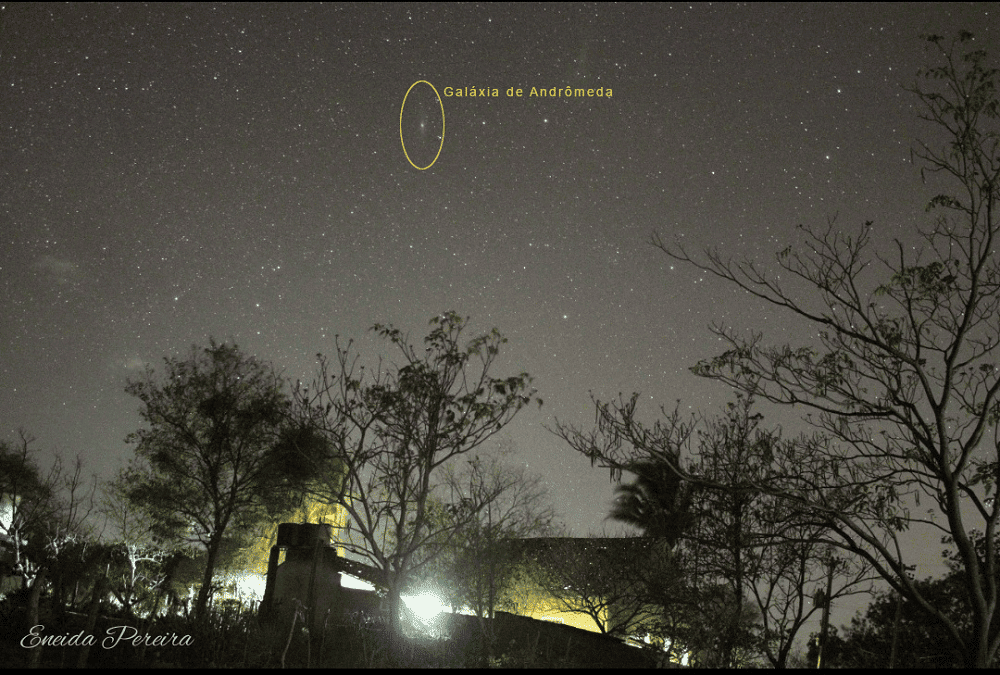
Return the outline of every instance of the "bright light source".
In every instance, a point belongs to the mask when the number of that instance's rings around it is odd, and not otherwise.
[[[342,574],[341,579],[341,586],[345,588],[359,589],[369,591],[375,591],[375,586],[366,581],[361,580],[347,574]]]
[[[236,579],[237,594],[245,597],[252,598],[257,601],[262,600],[266,587],[266,575],[254,574],[250,573],[241,575]]]
[[[450,612],[450,607],[442,604],[437,596],[430,592],[426,592],[419,595],[413,596],[402,596],[402,599],[410,610],[422,620],[426,622],[431,620],[439,614],[443,612]]]

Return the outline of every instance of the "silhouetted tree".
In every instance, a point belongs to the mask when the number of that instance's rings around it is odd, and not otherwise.
[[[964,32],[948,46],[938,35],[928,38],[944,64],[923,71],[924,82],[913,87],[927,119],[948,141],[941,150],[921,143],[915,154],[931,178],[952,181],[928,206],[944,213],[931,227],[921,231],[925,246],[916,249],[898,241],[892,256],[873,250],[870,223],[855,235],[844,234],[831,223],[824,229],[803,228],[804,247],[787,247],[776,255],[777,274],[711,249],[698,256],[654,236],[654,244],[675,259],[688,262],[787,312],[812,327],[816,340],[807,345],[766,347],[760,337],[716,325],[712,331],[731,347],[720,356],[702,362],[693,370],[758,398],[807,410],[820,433],[778,446],[767,460],[770,470],[751,487],[784,500],[808,522],[824,527],[830,541],[867,561],[891,587],[935,617],[963,653],[966,667],[986,667],[1000,649],[1000,587],[993,582],[999,562],[994,540],[1000,515],[998,446],[1000,442],[1000,373],[994,352],[1000,343],[1000,259],[996,254],[1000,198],[1000,101],[997,96],[997,70],[989,67],[982,49],[959,53],[973,38]],[[973,627],[969,636],[911,580],[899,535],[917,522],[953,537],[970,599]],[[620,454],[622,444],[676,446],[691,432],[676,418],[658,426],[653,438],[643,436],[632,405],[599,404],[598,444],[579,448],[597,459]],[[967,530],[979,526],[987,532],[985,555],[978,555]]]
[[[799,629],[819,607],[810,601],[819,589],[826,593],[830,554],[825,528],[810,521],[783,500],[754,487],[767,482],[771,468],[770,459],[784,444],[778,433],[760,428],[763,416],[753,411],[754,403],[752,397],[739,396],[726,406],[726,415],[707,421],[699,434],[697,461],[689,467],[690,473],[706,484],[694,490],[693,509],[697,515],[696,525],[688,530],[684,542],[685,553],[696,565],[696,582],[702,578],[728,586],[730,602],[711,625],[730,627],[734,633],[718,632],[719,662],[735,667],[737,646],[750,644],[776,668],[785,667]],[[867,592],[868,565],[842,554],[833,568],[834,578],[829,580],[831,600],[853,593]]]
[[[962,664],[964,657],[960,644],[953,640],[949,630],[917,603],[891,590],[876,593],[864,613],[859,612],[834,640],[829,639],[823,650],[823,657],[829,667],[880,668],[954,668]],[[962,577],[961,559],[952,547],[943,554],[950,571],[945,576],[912,581],[924,596],[941,612],[946,614],[967,640],[972,638],[974,627],[968,588]],[[985,541],[981,533],[970,533],[981,553],[985,548]],[[816,662],[816,639],[810,641],[809,657],[812,663]],[[950,543],[947,537],[943,543]]]
[[[543,598],[553,600],[559,612],[582,614],[591,618],[601,633],[621,637],[645,635],[656,618],[655,611],[647,591],[650,579],[659,569],[654,560],[659,551],[655,540],[642,537],[590,537],[584,538],[553,537],[522,540],[516,543],[517,555],[527,580],[535,585]]]
[[[81,459],[77,458],[72,470],[67,470],[57,455],[47,471],[41,469],[31,444],[35,440],[23,431],[19,431],[19,441],[15,444],[0,440],[0,549],[7,549],[3,557],[8,559],[15,574],[20,575],[27,591],[26,627],[38,625],[42,591],[51,583],[54,591],[54,610],[61,615],[66,610],[67,588],[71,584],[76,591],[76,582],[93,573],[93,543],[88,518],[92,510],[96,480],[88,481],[83,476]],[[41,660],[42,646],[33,649],[28,660],[30,667],[37,667]]]
[[[635,475],[633,482],[616,486],[616,498],[610,514],[611,518],[638,528],[643,532],[644,536],[662,539],[672,548],[684,532],[695,520],[691,511],[692,495],[691,485],[682,481],[678,470],[659,460],[645,459],[631,463],[626,469]]]
[[[448,478],[448,513],[458,524],[446,558],[445,576],[448,580],[453,601],[460,606],[467,606],[481,618],[493,618],[495,607],[503,605],[512,581],[515,563],[512,542],[525,538],[552,535],[556,529],[554,508],[548,491],[538,475],[528,473],[524,466],[515,466],[509,463],[511,452],[502,448],[496,452],[472,458],[461,471],[452,472]]]
[[[681,563],[685,558],[677,548],[681,538],[697,521],[692,507],[696,491],[691,483],[682,480],[677,466],[679,455],[665,455],[660,457],[645,457],[626,463],[623,468],[634,475],[634,481],[616,486],[616,496],[609,517],[637,528],[650,539],[648,552],[632,563],[643,568],[640,575],[644,583],[631,586],[645,608],[643,628],[654,638],[663,638],[671,660],[678,661],[687,649],[680,641],[692,635],[690,617],[693,610],[701,611],[705,606],[695,600],[696,586],[693,569],[685,569]],[[658,649],[662,646],[657,639],[651,645]],[[633,569],[627,573],[635,575],[637,570]]]
[[[149,367],[142,379],[129,382],[126,391],[141,400],[140,414],[146,426],[127,437],[135,446],[136,458],[120,478],[132,503],[144,509],[152,520],[154,532],[163,539],[203,546],[207,557],[194,615],[202,619],[212,590],[213,575],[226,538],[246,536],[256,524],[286,509],[295,492],[284,468],[289,465],[278,442],[291,404],[282,381],[270,366],[242,353],[235,345],[211,343],[206,349],[192,348],[187,359],[165,358],[165,374],[158,381]]]
[[[645,593],[661,610],[660,635],[682,642],[702,663],[735,666],[762,655],[776,667],[785,667],[799,629],[817,608],[810,600],[816,589],[826,583],[825,530],[786,502],[756,487],[771,474],[770,458],[784,444],[777,433],[760,428],[761,416],[753,412],[753,399],[741,396],[727,406],[725,416],[682,422],[676,413],[649,429],[635,419],[636,396],[615,405],[598,404],[599,430],[586,433],[557,422],[556,431],[574,447],[617,474],[629,467],[654,465],[643,479],[648,486],[627,494],[656,494],[656,482],[663,479],[669,507],[677,511],[675,497],[682,496],[681,527],[676,545],[665,549],[664,572],[653,577]],[[866,566],[844,556],[831,591],[833,597],[859,592],[866,578]],[[632,523],[651,522],[648,530],[657,531],[658,520],[667,520],[672,529],[679,515],[648,507]]]
[[[46,476],[39,467],[31,446],[33,439],[21,430],[17,445],[0,439],[0,532],[3,536],[3,544],[8,551],[14,572],[22,576],[26,585],[38,573],[44,554],[42,531],[46,522],[55,518],[58,508],[53,475]]]
[[[150,610],[158,588],[166,577],[165,565],[171,553],[171,546],[155,536],[156,525],[154,519],[145,509],[135,506],[128,497],[130,486],[119,478],[104,485],[100,509],[107,525],[108,573],[108,589],[122,606],[127,616],[133,616],[135,603],[145,603]]]
[[[344,547],[365,558],[385,574],[391,620],[399,629],[401,593],[413,574],[433,559],[435,550],[442,551],[462,523],[436,515],[434,493],[442,484],[448,463],[474,450],[504,427],[534,396],[527,373],[495,379],[490,372],[505,340],[497,330],[461,343],[466,321],[452,311],[431,319],[432,328],[421,349],[408,343],[408,338],[392,326],[376,325],[372,330],[397,350],[402,362],[397,365],[369,369],[359,368],[350,341],[345,348],[338,344],[336,359],[332,363],[320,355],[320,372],[312,391],[299,389],[298,398],[303,417],[324,434],[342,471],[331,475],[322,489],[314,490],[316,496],[343,507],[349,513]],[[475,508],[465,513],[467,519],[477,516]]]

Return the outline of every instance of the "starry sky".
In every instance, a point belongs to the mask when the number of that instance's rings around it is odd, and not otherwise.
[[[379,347],[367,330],[374,322],[392,323],[420,341],[431,316],[450,309],[471,317],[471,334],[496,327],[509,338],[496,373],[530,372],[545,406],[524,411],[506,431],[531,469],[543,474],[572,533],[601,532],[614,491],[608,477],[546,430],[555,418],[587,427],[594,421],[591,400],[639,390],[650,421],[660,406],[715,412],[732,396],[722,385],[694,377],[687,369],[720,349],[707,327],[713,321],[766,331],[773,340],[796,340],[795,324],[716,279],[674,262],[648,243],[653,232],[695,248],[712,243],[763,261],[793,240],[796,225],[874,221],[879,240],[911,237],[929,195],[909,157],[915,138],[927,133],[914,96],[903,90],[930,59],[919,34],[971,29],[986,48],[997,43],[1000,25],[990,4],[818,5],[237,5],[0,4],[0,434],[10,439],[23,426],[44,450],[85,457],[91,470],[108,476],[132,455],[123,438],[139,426],[138,402],[124,393],[126,379],[215,336],[273,363],[291,378],[312,379],[316,352],[332,353],[335,334],[355,339],[364,354]],[[530,97],[531,88],[605,88],[604,97]],[[496,97],[445,96],[445,88],[499,90]]]

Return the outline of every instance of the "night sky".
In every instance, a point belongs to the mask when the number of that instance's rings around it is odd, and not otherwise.
[[[506,431],[530,467],[544,475],[573,534],[602,531],[614,490],[607,476],[545,429],[556,418],[588,427],[594,420],[588,391],[601,398],[639,390],[650,422],[660,405],[715,412],[732,396],[724,386],[692,376],[688,368],[721,348],[707,328],[712,321],[765,330],[772,340],[798,340],[795,323],[729,286],[670,260],[648,243],[654,231],[693,247],[713,244],[763,260],[795,239],[795,225],[836,222],[848,229],[872,219],[879,240],[911,236],[930,194],[909,158],[913,141],[930,130],[917,119],[918,99],[905,91],[930,56],[918,35],[973,30],[984,48],[997,45],[998,13],[987,3],[968,5],[827,5],[378,5],[4,5],[0,11],[0,435],[12,439],[19,426],[38,438],[38,449],[85,456],[90,469],[107,476],[132,455],[123,438],[139,426],[138,401],[124,394],[125,379],[213,337],[234,342],[295,378],[312,379],[316,352],[333,353],[334,334],[357,339],[363,351],[375,347],[370,325],[389,321],[420,341],[432,316],[451,308],[471,318],[470,336],[495,326],[509,338],[496,374],[530,371],[545,406],[525,410]],[[446,125],[441,153],[430,170],[415,170],[402,151],[399,110],[409,87],[428,80],[442,96]],[[408,152],[418,167],[431,162],[440,146],[441,110],[433,91],[424,84],[413,87],[401,119]],[[530,88],[605,88],[605,97],[531,97]],[[445,87],[496,90],[498,97],[445,97]]]

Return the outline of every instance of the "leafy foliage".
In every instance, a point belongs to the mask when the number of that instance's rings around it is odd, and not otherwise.
[[[634,482],[616,486],[616,499],[609,517],[621,522],[627,523],[642,530],[645,536],[663,539],[672,547],[695,520],[691,511],[692,491],[682,482],[678,471],[658,461],[640,460],[628,465],[627,470],[635,475]]]
[[[235,345],[212,343],[201,351],[194,346],[186,359],[166,358],[164,378],[157,380],[150,368],[142,379],[129,382],[126,391],[141,400],[140,415],[146,426],[127,437],[135,445],[136,459],[119,479],[130,501],[150,516],[152,533],[162,541],[203,545],[207,553],[205,573],[195,614],[203,615],[211,590],[214,570],[226,538],[245,537],[262,521],[290,508],[292,487],[301,482],[302,474],[289,475],[281,470],[293,465],[281,455],[287,448],[279,443],[291,402],[273,368],[241,353]]]
[[[901,668],[954,668],[962,664],[964,655],[946,627],[919,604],[892,591],[884,591],[875,595],[863,614],[859,612],[831,643],[827,659],[828,667]],[[914,581],[921,594],[950,619],[966,639],[971,639],[974,630],[973,613],[967,586],[963,579],[962,562],[953,547],[943,552],[950,570],[945,576]],[[978,549],[983,552],[986,543],[981,533],[971,533]],[[811,644],[810,659],[815,662]]]

